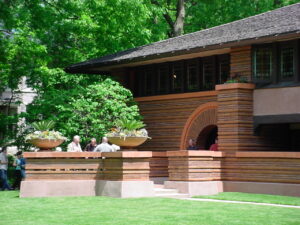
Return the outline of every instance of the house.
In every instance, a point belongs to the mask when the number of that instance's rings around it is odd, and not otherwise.
[[[139,151],[153,151],[150,175],[155,179],[166,180],[165,185],[192,194],[210,194],[222,191],[240,191],[277,194],[300,195],[300,58],[300,3],[292,5],[219,26],[142,46],[99,58],[71,65],[65,69],[67,73],[109,74],[118,78],[121,83],[132,91],[139,106],[152,139],[140,146]],[[200,150],[207,150],[218,136],[219,152],[199,151],[186,151],[189,138],[195,139]]]
[[[23,112],[26,112],[27,105],[28,105],[33,101],[37,94],[33,89],[28,87],[26,84],[26,77],[22,77],[18,86],[18,90],[12,91],[11,89],[7,88],[6,88],[4,92],[0,93],[0,113],[6,114],[10,115],[19,114]],[[15,146],[10,146],[7,151],[11,154],[15,154],[17,151],[17,147]],[[25,121],[22,120],[18,123],[13,125],[8,129],[16,129],[17,126],[21,126]],[[4,132],[6,131],[0,131],[0,138],[1,140],[4,136]]]

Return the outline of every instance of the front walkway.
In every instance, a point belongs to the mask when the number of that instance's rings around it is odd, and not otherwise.
[[[283,207],[288,208],[296,208],[300,209],[300,206],[286,205],[278,204],[266,203],[250,202],[238,201],[224,200],[210,199],[206,199],[188,198],[179,198],[177,199],[186,200],[194,201],[211,202],[218,202],[225,203],[242,204],[258,205],[269,206]]]

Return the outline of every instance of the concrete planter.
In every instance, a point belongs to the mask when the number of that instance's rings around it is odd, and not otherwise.
[[[58,146],[64,142],[64,140],[58,139],[53,140],[47,139],[33,139],[29,141],[30,143],[39,148],[41,149],[38,151],[45,151],[49,150],[48,151]]]
[[[149,137],[125,137],[127,138],[121,137],[108,137],[108,140],[113,144],[120,146],[122,148],[127,149],[131,149],[136,147],[144,143],[148,138]]]

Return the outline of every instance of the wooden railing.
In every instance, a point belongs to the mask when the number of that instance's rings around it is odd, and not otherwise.
[[[294,183],[300,183],[300,152],[222,152],[200,151],[172,151],[167,153],[169,160],[169,180],[174,181],[242,181],[265,182]]]

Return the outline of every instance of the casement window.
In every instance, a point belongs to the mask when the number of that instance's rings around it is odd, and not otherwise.
[[[172,88],[172,92],[174,93],[178,93],[183,92],[184,86],[183,78],[184,80],[183,62],[178,62],[180,63],[175,63],[171,64],[171,74]]]
[[[153,70],[149,69],[145,71],[144,76],[144,95],[147,96],[148,96],[154,93],[154,83],[153,85],[154,75]]]
[[[273,56],[272,47],[263,47],[261,48],[255,48],[253,56],[253,72],[254,80],[265,81],[269,81],[271,80],[272,72]]]
[[[218,84],[222,84],[226,82],[230,77],[230,62],[229,55],[220,55],[222,56],[218,56],[218,63],[218,78],[217,82]]]
[[[282,42],[278,42],[270,44],[264,45],[259,45],[253,46],[252,62],[253,80],[256,84],[265,84],[290,83],[295,83],[300,81],[299,76],[299,67],[300,63],[299,52],[299,40],[294,40],[292,41]]]
[[[134,87],[133,86],[135,96],[147,96],[189,92],[214,90],[216,84],[223,83],[228,79],[230,70],[229,59],[229,55],[218,55],[208,57],[185,60],[151,65],[140,67],[135,70]]]
[[[211,90],[214,88],[215,82],[215,75],[216,77],[215,70],[214,59],[213,57],[203,58],[202,71],[202,86],[203,90]]]
[[[157,86],[158,91],[157,94],[167,94],[169,91],[169,71],[168,64],[162,64],[164,65],[159,65],[158,68],[157,72],[158,76],[157,81],[158,81]]]
[[[197,60],[191,60],[187,62],[186,72],[187,90],[188,91],[195,91],[199,90],[199,85],[200,87],[199,80],[198,65]]]
[[[297,52],[295,46],[291,44],[282,44],[280,45],[279,54],[279,68],[280,80],[293,80],[295,73],[296,67],[295,69],[296,61],[296,57],[297,59],[296,52]]]

